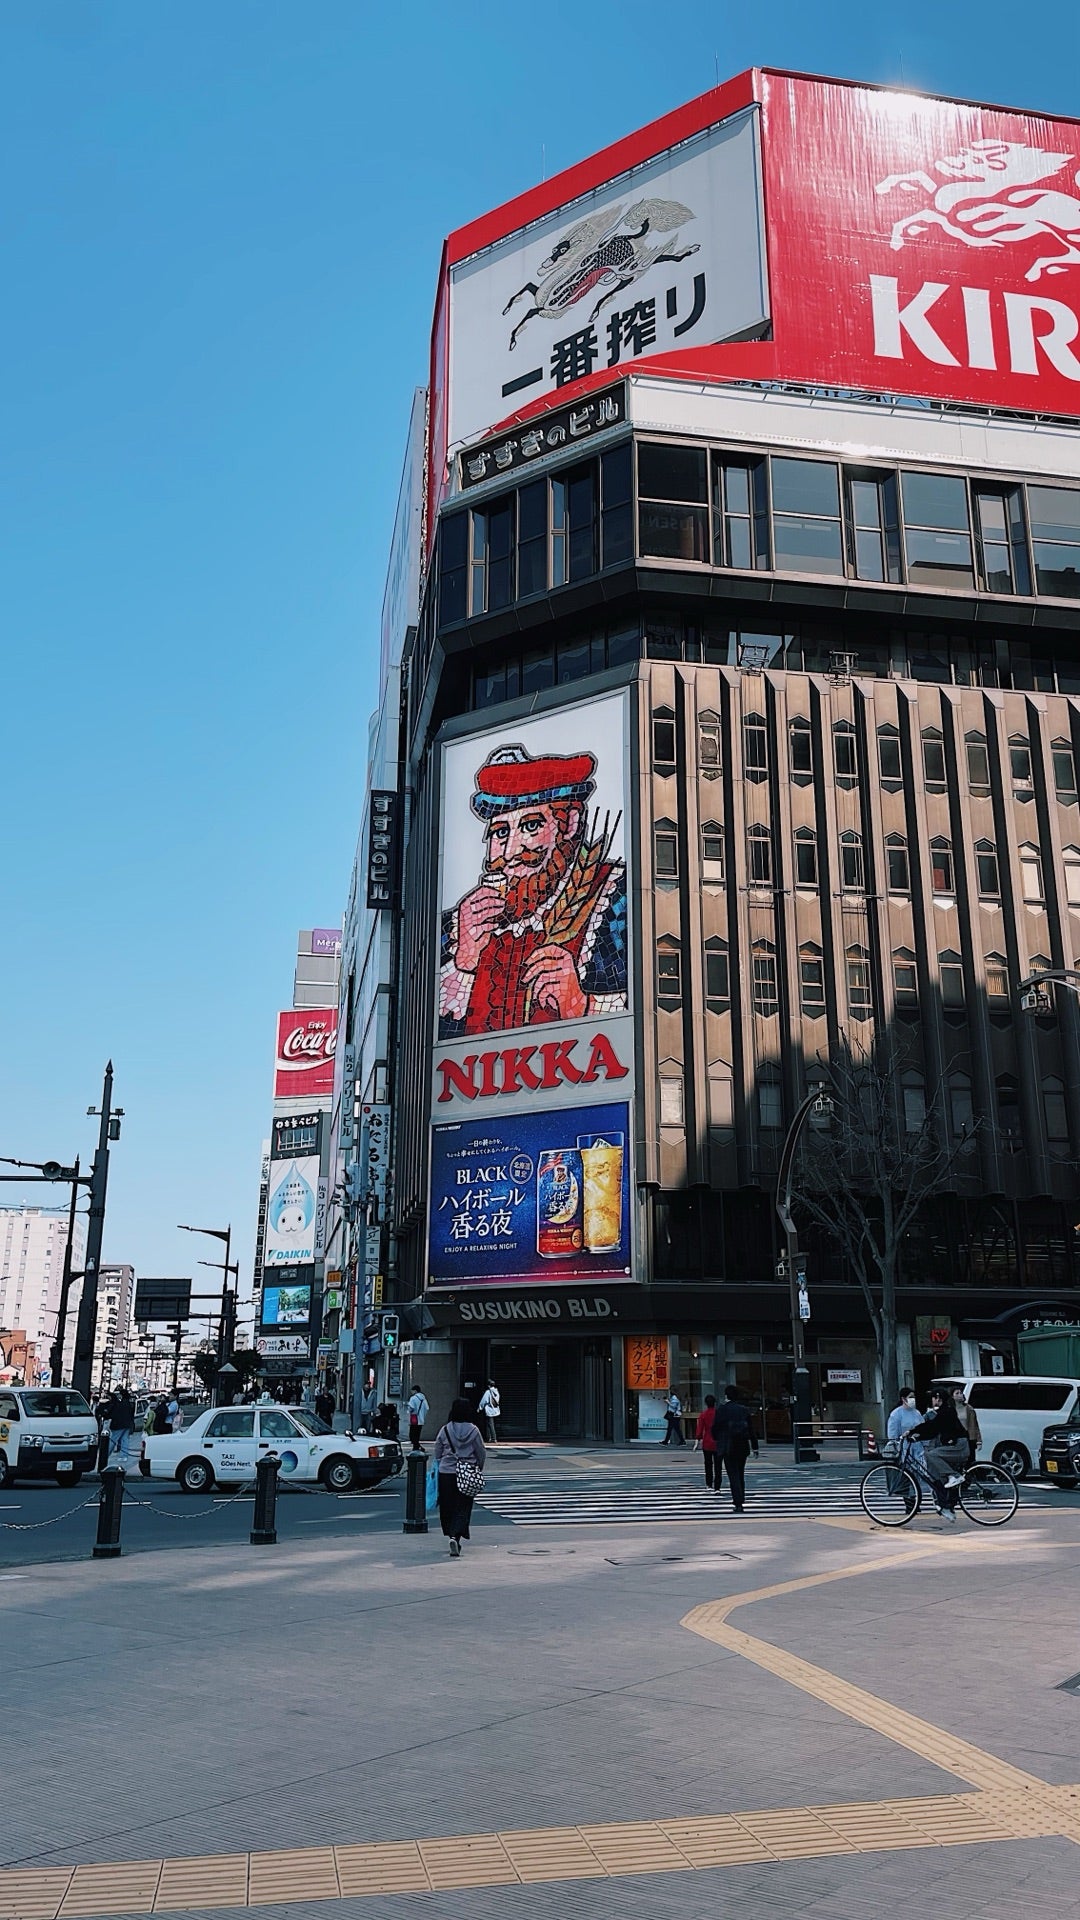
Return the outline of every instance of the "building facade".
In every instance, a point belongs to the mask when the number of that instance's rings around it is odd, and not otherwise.
[[[57,1322],[68,1233],[68,1209],[31,1207],[0,1208],[0,1328],[23,1329],[32,1351],[32,1365],[36,1375],[48,1374],[51,1347],[57,1336]],[[79,1281],[72,1286],[67,1318],[64,1361],[69,1367],[72,1355],[79,1294]],[[76,1214],[72,1263],[73,1271],[81,1273],[86,1243],[86,1222],[83,1214]]]
[[[400,801],[407,825],[401,901],[382,913],[397,944],[398,1019],[389,1053],[394,1176],[384,1260],[430,1393],[501,1387],[507,1433],[644,1438],[670,1381],[689,1405],[731,1380],[759,1402],[768,1438],[789,1438],[793,1336],[775,1189],[788,1130],[809,1088],[836,1063],[869,1061],[888,1079],[898,1138],[932,1129],[946,1166],[901,1246],[899,1370],[922,1386],[940,1366],[1011,1370],[1022,1325],[1080,1316],[1080,1029],[1074,995],[1059,987],[1022,1006],[1030,975],[1080,965],[1080,359],[1080,259],[1067,239],[1029,217],[1032,181],[1055,180],[1077,126],[779,74],[749,74],[449,239],[435,315],[424,588],[403,663]],[[835,1243],[803,1221],[812,1401],[830,1417],[870,1418],[882,1390],[866,1305]],[[976,217],[1001,237],[990,253],[964,245]]]

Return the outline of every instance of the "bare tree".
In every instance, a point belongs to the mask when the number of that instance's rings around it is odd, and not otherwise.
[[[820,1075],[832,1112],[804,1131],[792,1178],[793,1208],[829,1234],[860,1286],[874,1333],[886,1408],[895,1405],[898,1396],[897,1327],[896,1301],[902,1241],[927,1200],[952,1186],[959,1159],[971,1147],[978,1122],[953,1137],[944,1125],[944,1083],[928,1102],[921,1084],[904,1084],[896,1066],[870,1054],[821,1064]]]

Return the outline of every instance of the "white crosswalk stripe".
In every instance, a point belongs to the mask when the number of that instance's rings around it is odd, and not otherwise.
[[[573,1491],[567,1493],[523,1490],[502,1492],[486,1491],[476,1504],[495,1516],[519,1526],[546,1527],[683,1521],[702,1522],[736,1519],[728,1492],[717,1495],[703,1488],[679,1494],[663,1490],[635,1489],[619,1496]],[[754,1490],[748,1487],[745,1517],[761,1519],[814,1519],[863,1515],[857,1483]],[[1025,1488],[1021,1495],[1022,1506],[1054,1506],[1044,1489]]]

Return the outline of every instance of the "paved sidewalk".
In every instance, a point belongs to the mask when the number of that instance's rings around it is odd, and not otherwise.
[[[736,1542],[677,1525],[545,1531],[542,1541],[496,1525],[477,1530],[460,1563],[445,1558],[440,1536],[379,1536],[261,1550],[234,1547],[55,1565],[0,1577],[0,1622],[8,1697],[33,1703],[19,1722],[19,1765],[6,1768],[0,1883],[2,1920],[159,1912],[288,1914],[290,1920],[488,1920],[609,1920],[680,1913],[716,1902],[750,1920],[781,1911],[864,1920],[914,1900],[944,1917],[1066,1913],[1080,1865],[1080,1699],[1059,1687],[1077,1668],[1073,1599],[1080,1556],[1080,1517],[1037,1511],[990,1536],[915,1528],[887,1537],[856,1520],[779,1526],[748,1518]],[[761,1595],[720,1619],[711,1603],[738,1595]],[[897,1739],[904,1713],[917,1731]]]

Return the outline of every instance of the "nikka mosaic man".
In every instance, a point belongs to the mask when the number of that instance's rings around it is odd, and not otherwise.
[[[454,743],[446,749],[442,817],[442,914],[438,1036],[440,1040],[616,1015],[628,1011],[627,883],[624,844],[626,727],[624,696],[616,695]]]

